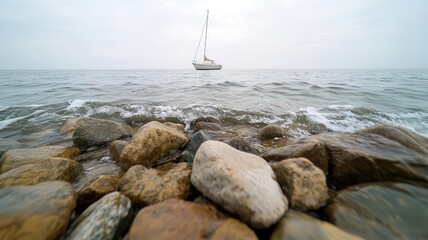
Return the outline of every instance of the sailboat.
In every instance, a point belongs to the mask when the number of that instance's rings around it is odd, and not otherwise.
[[[196,70],[220,70],[222,67],[222,65],[218,64],[213,60],[207,58],[206,55],[207,36],[208,24],[209,10],[207,10],[207,15],[198,45],[193,62],[192,64]],[[205,36],[204,53],[204,60],[202,63],[198,63],[195,61],[197,56],[197,55],[204,32],[205,32]]]

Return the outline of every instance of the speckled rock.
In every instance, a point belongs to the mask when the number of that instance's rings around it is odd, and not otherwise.
[[[69,183],[60,181],[46,182],[31,186],[19,186],[0,189],[0,239],[26,239],[30,240],[39,239],[59,239],[66,230],[68,225],[69,219],[75,207],[76,203],[74,191]]]
[[[132,166],[140,164],[147,167],[153,166],[156,161],[169,155],[173,152],[183,147],[188,141],[187,136],[176,128],[154,121],[153,121],[146,124],[138,130],[131,140],[130,143],[125,146],[118,162],[121,167],[126,170]]]
[[[256,235],[249,227],[235,219],[223,217],[215,208],[211,206],[198,204],[175,199],[170,199],[154,205],[141,209],[135,218],[130,230],[129,236],[129,240],[141,239],[154,240],[174,239],[176,240],[199,239],[210,239],[214,240],[227,239],[237,239],[248,240],[257,239]]]
[[[192,137],[190,141],[187,145],[184,151],[182,152],[181,157],[181,161],[192,163],[193,163],[193,160],[194,156],[202,143],[208,140],[208,138],[203,131],[197,131]]]
[[[322,170],[318,168],[306,158],[294,158],[290,159],[287,159],[280,162],[272,163],[271,166],[277,178],[277,180],[287,197],[290,203],[290,207],[304,211],[311,210],[315,210],[321,207],[328,199],[328,192],[326,178]]]
[[[279,222],[271,236],[270,240],[285,240],[306,239],[329,240],[362,240],[362,238],[344,231],[334,225],[327,222],[321,221],[301,212],[291,210],[286,213],[284,218]]]
[[[95,181],[86,186],[79,190],[78,195],[78,206],[87,206],[95,202],[104,196],[108,194],[117,190],[120,180],[120,176],[116,175],[102,175],[97,177]]]
[[[117,239],[122,233],[125,228],[118,227],[131,220],[131,204],[130,200],[118,192],[112,192],[87,208],[71,225],[64,238],[65,240],[72,239],[102,240]]]
[[[342,229],[356,235],[358,235],[366,239],[386,240],[393,239],[426,239],[428,235],[427,221],[428,217],[428,189],[421,187],[401,183],[381,182],[380,183],[360,184],[347,188],[336,193],[329,202],[325,211],[328,220]]]
[[[73,160],[68,159],[64,158],[55,157],[51,157],[38,162],[33,164],[27,164],[11,170],[7,172],[0,175],[0,188],[12,186],[23,185],[32,185],[37,184],[42,182],[60,180],[71,182],[80,174],[83,168],[80,164]]]
[[[285,129],[277,125],[273,124],[269,124],[260,130],[257,136],[259,139],[263,140],[267,140],[272,139],[277,137],[281,138],[286,135]]]
[[[161,166],[155,169],[149,168],[139,165],[131,167],[122,178],[119,187],[120,191],[128,197],[136,206],[143,206],[152,204],[172,198],[186,199],[190,192],[191,185],[190,180],[191,171],[190,164],[186,163],[180,163],[176,164],[170,163]]]
[[[132,128],[124,124],[108,120],[99,119],[87,117],[82,117],[77,121],[73,135],[73,142],[76,146],[86,148],[93,146],[103,145],[118,139],[131,136],[133,132]]]
[[[216,141],[206,141],[201,146],[195,156],[191,178],[192,183],[202,194],[229,211],[238,215],[241,220],[256,228],[266,228],[277,222],[282,216],[288,208],[288,203],[277,182],[274,172],[265,160],[257,156],[239,151],[224,143]]]
[[[68,148],[61,146],[44,146],[44,147],[21,149],[15,149],[7,151],[0,159],[0,173],[6,172],[12,169],[28,164],[33,164],[50,157],[60,157],[67,158],[71,159],[81,153],[80,152],[79,149],[74,147]]]
[[[109,152],[113,160],[118,161],[119,161],[121,155],[124,148],[128,143],[127,141],[119,140],[114,140],[110,145],[110,147]]]

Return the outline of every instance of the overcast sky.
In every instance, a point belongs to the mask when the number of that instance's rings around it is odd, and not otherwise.
[[[183,0],[179,1],[93,0],[0,0],[0,68],[6,69],[25,68],[77,68],[92,69],[127,68],[160,69],[190,69],[206,15],[206,9],[210,10],[207,55],[223,65],[225,69],[250,68],[428,68],[428,0],[244,0]]]

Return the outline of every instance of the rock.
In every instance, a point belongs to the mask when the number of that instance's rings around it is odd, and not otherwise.
[[[225,131],[225,129],[218,123],[210,122],[206,122],[200,121],[194,125],[194,128],[197,130],[202,130],[219,131]]]
[[[60,157],[72,159],[74,157],[80,154],[79,148],[68,148],[60,146],[45,146],[44,147],[21,149],[16,149],[10,150],[5,153],[0,160],[0,173],[3,173],[15,168],[28,164],[33,164],[50,157]]]
[[[37,184],[42,182],[60,180],[71,182],[80,174],[83,168],[80,164],[73,160],[68,159],[64,158],[55,157],[51,157],[38,162],[33,164],[27,164],[11,170],[7,172],[0,175],[0,188],[19,185],[32,185]]]
[[[326,175],[328,172],[328,159],[329,161],[328,153],[322,141],[316,136],[309,137],[300,138],[294,141],[288,145],[283,147],[278,148],[269,150],[263,155],[263,158],[268,161],[279,161],[290,158],[298,158],[302,157],[306,158],[311,161],[314,165],[323,170]]]
[[[156,169],[147,168],[143,166],[139,165],[134,166],[129,169],[122,178],[119,187],[120,191],[128,197],[136,206],[144,206],[149,205],[166,200],[171,198],[186,199],[190,192],[190,186],[191,188],[190,179],[191,171],[189,163],[182,163],[174,164],[170,163],[159,167]]]
[[[64,122],[59,131],[59,133],[63,135],[67,135],[68,137],[72,137],[75,129],[76,127],[77,121],[78,121],[83,117],[75,117],[68,119]]]
[[[170,122],[164,122],[163,124],[170,127],[174,128],[180,131],[184,131],[184,127],[185,127],[183,124]]]
[[[118,139],[131,136],[133,134],[133,130],[127,125],[112,121],[87,117],[83,117],[77,121],[75,129],[73,135],[73,143],[77,146],[87,148],[92,146],[96,146],[103,145]]]
[[[113,160],[118,161],[119,161],[121,155],[124,148],[128,143],[127,141],[120,140],[116,140],[111,143],[109,152]]]
[[[86,209],[73,223],[67,232],[64,238],[65,240],[72,239],[118,239],[125,228],[119,226],[122,225],[126,226],[126,222],[130,223],[131,217],[131,203],[129,199],[117,192],[112,192],[99,200]]]
[[[408,130],[390,125],[378,125],[378,126],[347,135],[334,137],[320,136],[329,153],[330,159],[330,165],[333,170],[330,175],[331,179],[331,185],[339,189],[352,185],[365,182],[389,181],[410,183],[418,185],[428,187],[428,138],[416,134]]]
[[[306,239],[333,240],[342,240],[346,239],[353,240],[362,240],[362,238],[344,231],[334,225],[327,222],[321,221],[301,212],[291,210],[286,213],[284,218],[279,222],[271,236],[270,240],[283,240]]]
[[[19,186],[0,189],[0,239],[27,239],[31,240],[38,239],[59,239],[66,230],[68,225],[69,219],[76,205],[74,192],[70,184],[62,181],[56,181],[54,182],[46,182],[31,186]]]
[[[208,140],[208,137],[201,131],[197,131],[192,137],[190,141],[187,145],[185,149],[181,155],[181,161],[192,163],[193,163],[193,160],[194,156],[202,143]]]
[[[229,145],[238,150],[241,151],[257,155],[261,154],[260,153],[257,149],[251,146],[249,142],[245,140],[242,136],[236,136],[230,140]]]
[[[78,206],[87,206],[95,202],[104,196],[108,194],[117,190],[120,180],[120,176],[114,175],[101,175],[93,182],[81,189],[78,193]]]
[[[245,240],[258,239],[253,231],[244,224],[232,218],[223,218],[214,207],[206,205],[202,205],[175,199],[171,199],[147,207],[140,210],[133,222],[129,234],[129,240],[140,239],[155,240],[172,239],[180,240],[189,239],[247,239]]]
[[[382,182],[378,183],[362,184],[353,186],[340,191],[332,197],[325,211],[328,220],[342,229],[356,235],[369,239],[426,239],[428,235],[427,221],[428,217],[428,189],[403,183]]]
[[[154,121],[144,125],[144,126],[140,128],[131,140],[129,144],[125,146],[118,162],[121,167],[126,170],[135,165],[140,164],[147,167],[151,166],[158,160],[167,156],[173,152],[183,147],[188,141],[187,136],[181,131],[177,130],[177,129],[155,121]]]
[[[284,160],[270,165],[275,173],[277,180],[287,197],[291,208],[298,209],[304,211],[311,210],[315,210],[321,207],[328,199],[328,192],[326,178],[322,170],[318,168],[311,162],[305,158],[295,158]]]
[[[257,136],[259,139],[263,140],[267,140],[277,138],[275,137],[281,138],[286,135],[285,131],[286,130],[281,127],[277,125],[271,124],[269,124],[260,130]]]
[[[283,194],[280,187],[276,181],[275,175],[268,163],[263,159],[257,156],[239,151],[224,143],[210,140],[203,143],[198,150],[194,160],[191,181],[194,186],[204,195],[230,212],[235,213],[239,216],[241,220],[256,228],[266,228],[277,222],[282,216],[288,208],[287,200]]]

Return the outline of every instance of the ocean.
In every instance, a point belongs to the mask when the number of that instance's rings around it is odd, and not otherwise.
[[[58,131],[65,119],[78,116],[88,116],[106,119],[122,119],[131,124],[151,120],[180,122],[185,124],[187,132],[192,121],[203,118],[214,118],[222,121],[225,126],[240,125],[256,128],[272,123],[280,125],[287,129],[291,137],[298,137],[321,133],[330,134],[348,133],[371,126],[377,123],[389,123],[408,128],[428,137],[428,69],[368,70],[231,70],[226,69],[219,71],[171,70],[0,70],[0,155],[8,149],[54,145],[64,145],[71,144]]]

